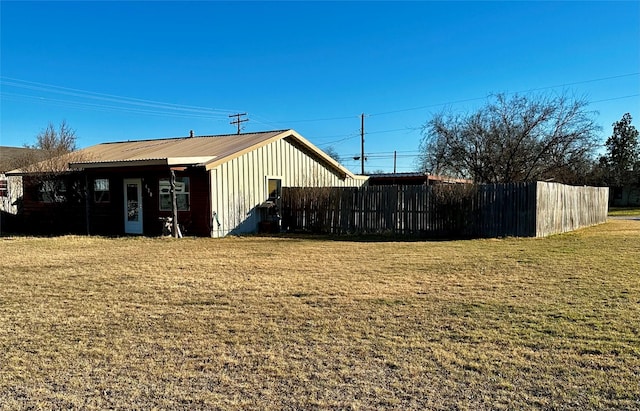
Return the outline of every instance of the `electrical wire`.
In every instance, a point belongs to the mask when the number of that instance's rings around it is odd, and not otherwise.
[[[218,111],[224,114],[235,113],[237,110],[220,109],[198,106],[162,102],[131,97],[122,96],[60,86],[0,76],[0,84],[27,89],[68,95],[89,98],[133,104],[151,106],[156,106],[160,108],[168,108],[182,110],[197,110],[209,112],[214,111]]]
[[[636,94],[630,95],[612,98],[605,99],[599,100],[594,101],[590,102],[591,104],[596,103],[611,101],[629,98],[636,97],[640,96],[640,92]]]
[[[87,102],[83,103],[67,100],[49,98],[3,92],[2,97],[7,100],[12,101],[34,101],[38,103],[55,103],[57,106],[62,107],[93,110],[103,112],[118,112],[172,117],[183,118],[196,118],[207,119],[217,121],[227,120],[227,116],[217,119],[207,114],[190,113],[153,110],[142,108],[117,106],[91,103]]]
[[[131,106],[139,106],[172,111],[205,114],[209,116],[224,116],[235,112],[238,110],[221,109],[162,102],[137,98],[114,95],[73,88],[59,86],[0,76],[0,84],[4,87],[14,87],[28,90],[54,94],[58,94],[90,100],[96,100]],[[96,107],[90,103],[75,102],[90,107]],[[1,95],[7,95],[6,91],[2,91]]]
[[[541,87],[519,91],[503,93],[507,95],[518,94],[564,87],[575,85],[609,80],[640,75],[640,72],[626,74],[592,79],[558,85]],[[428,108],[451,105],[486,99],[488,97],[478,97],[441,103],[427,105],[390,111],[370,114],[368,116],[378,116],[402,112],[419,110]],[[615,98],[613,99],[627,98],[628,96]]]
[[[60,94],[81,99],[96,100],[112,103],[117,105],[104,105],[79,101],[55,99],[45,97],[14,94],[0,91],[0,97],[7,99],[17,98],[34,99],[42,103],[53,103],[72,108],[124,112],[148,115],[158,115],[189,118],[203,118],[211,120],[216,118],[220,121],[239,110],[213,108],[164,102],[116,95],[25,80],[0,75],[0,84],[6,87],[14,87],[37,92]],[[556,88],[616,79],[640,75],[640,72],[597,78],[562,84],[529,89],[505,94],[525,93]],[[423,109],[433,107],[452,105],[485,99],[486,97],[471,98],[421,106],[368,114],[367,117],[379,116]],[[254,120],[257,124],[293,124],[351,119],[360,117],[360,115],[328,117],[280,121],[269,121],[268,119]],[[367,135],[404,131],[417,131],[419,127],[384,130],[366,132]],[[640,96],[640,93],[592,101],[591,103],[606,102]],[[343,138],[322,144],[324,146],[343,142],[356,137],[354,134]],[[251,118],[258,119],[254,113]],[[329,136],[316,138],[332,138]]]

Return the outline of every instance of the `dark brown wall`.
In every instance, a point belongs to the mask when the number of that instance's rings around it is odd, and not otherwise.
[[[39,186],[42,178],[27,176],[23,176],[23,197],[19,209],[19,231],[38,234],[59,234],[74,233],[79,234],[86,233],[86,217],[83,197],[84,191],[84,178],[78,173],[70,173],[56,177],[64,180],[67,188],[66,201],[58,203],[48,203],[39,200]]]
[[[156,168],[139,168],[135,167],[118,170],[106,169],[95,169],[87,170],[87,176],[91,190],[90,197],[90,226],[91,234],[114,235],[124,234],[124,194],[123,179],[128,178],[138,178],[142,180],[143,191],[142,195],[143,207],[143,230],[145,235],[154,236],[162,234],[161,217],[170,217],[171,211],[159,211],[159,179],[171,177],[168,169],[160,167]],[[210,236],[209,185],[207,172],[201,168],[191,168],[184,171],[176,171],[176,177],[190,177],[190,211],[179,211],[178,220],[186,235],[201,236]],[[110,203],[94,203],[93,198],[93,181],[97,178],[108,178],[110,187]]]
[[[140,178],[142,182],[143,227],[144,235],[153,236],[162,234],[161,217],[170,217],[171,211],[159,211],[159,179],[170,177],[170,171],[165,167],[145,168],[132,167],[119,169],[92,169],[63,176],[67,183],[68,200],[63,203],[46,203],[39,200],[38,179],[24,176],[24,196],[20,215],[22,231],[43,234],[53,234],[70,233],[100,235],[124,235],[124,194],[123,179],[128,178]],[[188,176],[190,180],[190,210],[178,212],[178,219],[184,235],[195,236],[210,236],[210,206],[208,173],[202,168],[191,168],[184,171],[176,171],[176,177]],[[109,179],[110,201],[103,203],[94,202],[93,181],[98,178]],[[72,193],[69,187],[78,187],[77,194]],[[87,211],[89,215],[89,226],[87,231]],[[88,197],[88,207],[83,198]]]

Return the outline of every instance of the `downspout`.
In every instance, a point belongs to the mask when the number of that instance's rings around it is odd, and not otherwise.
[[[91,236],[90,229],[90,189],[88,176],[85,170],[85,200],[84,198],[85,204],[85,214],[86,232],[87,236]]]
[[[176,182],[175,171],[172,169],[170,169],[170,188],[172,203],[172,234],[174,238],[179,238],[181,237],[178,226],[177,198],[175,188]]]
[[[212,193],[211,186],[212,188],[211,171],[204,169],[207,174],[207,178],[208,188],[207,190],[208,194],[207,206],[208,216],[209,234],[210,238],[214,236],[213,228],[213,224],[214,214],[212,200]]]

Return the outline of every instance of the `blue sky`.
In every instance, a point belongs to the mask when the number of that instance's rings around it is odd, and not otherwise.
[[[600,113],[595,117],[602,127],[602,142],[611,134],[611,124],[630,111],[637,128],[640,123],[640,2],[176,2],[1,2],[0,79],[0,145],[18,146],[35,142],[35,136],[50,122],[57,124],[63,120],[76,129],[80,148],[103,142],[185,136],[192,130],[198,135],[234,133],[229,114],[248,112],[244,132],[292,128],[323,149],[331,145],[341,156],[345,165],[357,173],[361,166],[351,158],[360,153],[360,114],[365,112],[366,171],[393,171],[393,152],[397,150],[397,172],[413,171],[421,137],[420,127],[435,113],[447,109],[464,114],[480,106],[491,93],[564,93],[591,101],[589,108]]]

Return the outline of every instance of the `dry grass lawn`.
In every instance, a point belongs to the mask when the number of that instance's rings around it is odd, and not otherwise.
[[[0,409],[403,409],[463,410],[494,409],[640,409],[640,221],[613,220],[603,225],[544,239],[517,239],[423,242],[334,241],[329,238],[274,238],[180,239],[68,237],[50,238],[0,237]]]

